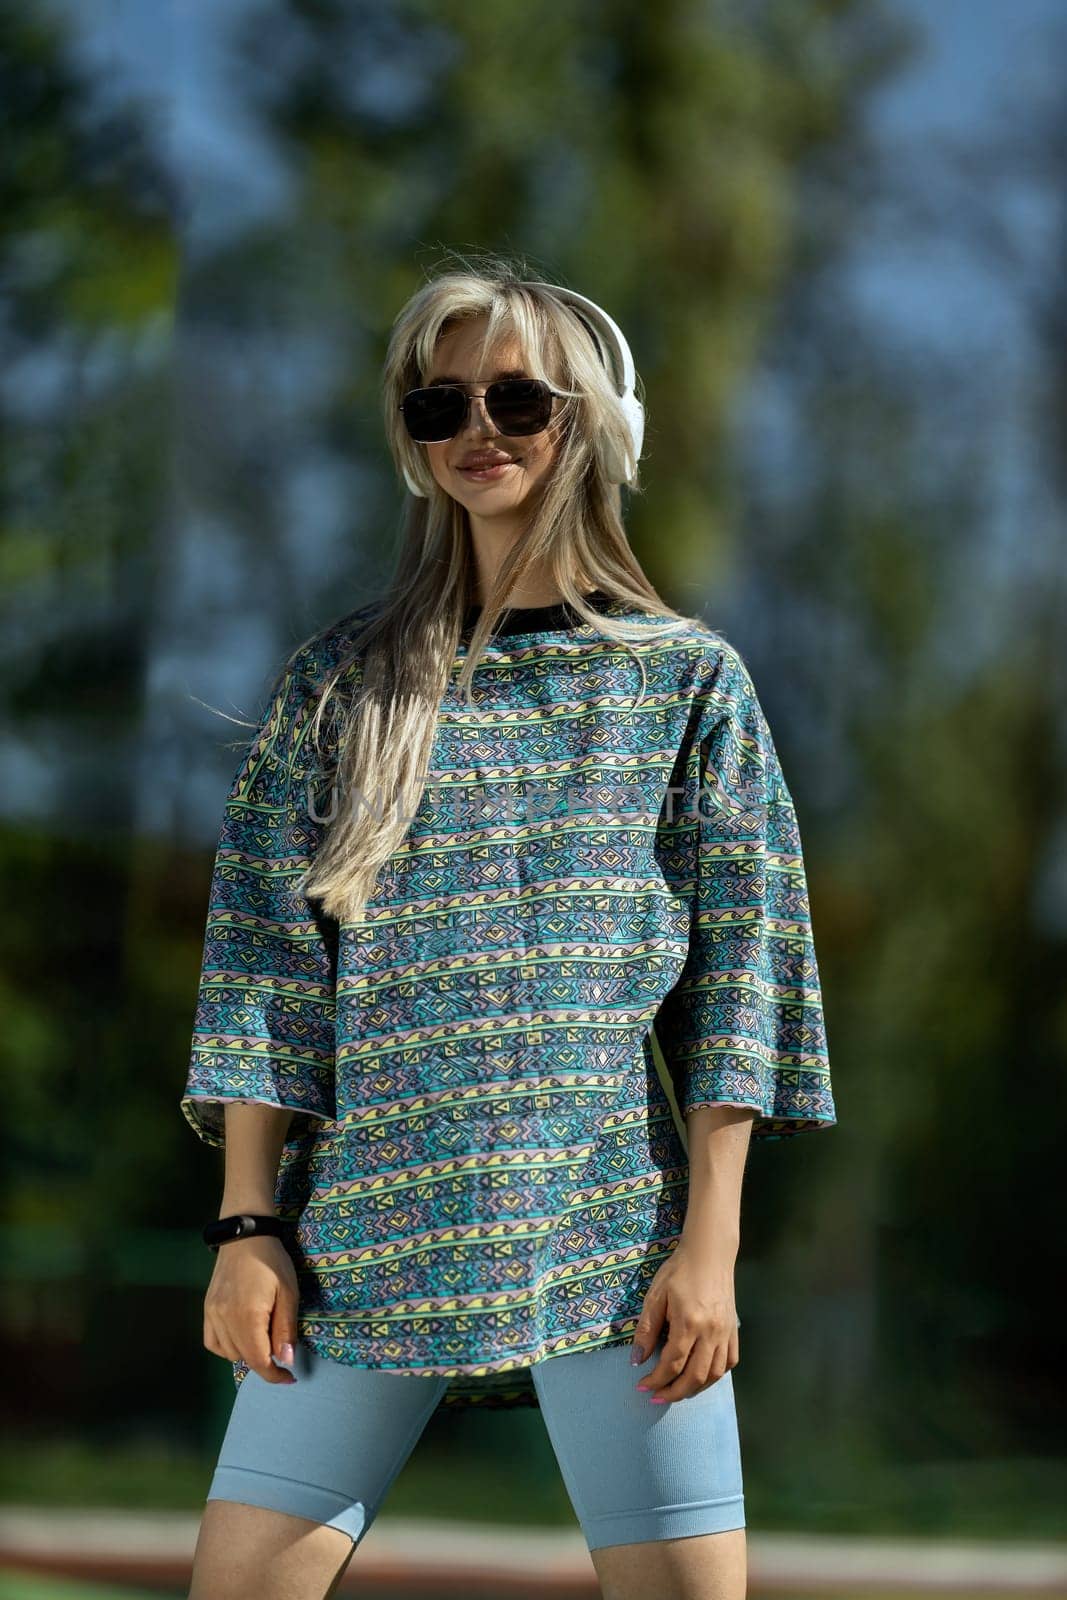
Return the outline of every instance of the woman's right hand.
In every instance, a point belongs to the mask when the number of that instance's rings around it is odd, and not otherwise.
[[[271,1364],[272,1353],[291,1365],[296,1341],[299,1291],[294,1264],[281,1239],[273,1235],[253,1236],[220,1245],[204,1304],[204,1345],[210,1351],[232,1362],[242,1360],[268,1382],[288,1384],[297,1381],[294,1375]]]

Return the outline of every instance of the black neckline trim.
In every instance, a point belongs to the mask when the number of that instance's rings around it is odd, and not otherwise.
[[[513,607],[503,611],[491,636],[560,631],[567,631],[582,624],[583,620],[565,601],[538,607]],[[591,608],[602,614],[613,604],[612,597],[597,589],[584,597]],[[462,631],[465,635],[472,631],[481,613],[481,606],[471,606],[465,614]]]

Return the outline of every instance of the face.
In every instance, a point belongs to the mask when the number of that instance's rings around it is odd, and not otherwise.
[[[476,519],[512,518],[541,491],[555,461],[559,450],[559,427],[554,423],[540,434],[515,437],[503,436],[486,412],[482,398],[472,398],[465,423],[452,440],[422,444],[437,483],[453,498],[463,504]],[[440,338],[426,384],[444,381],[456,382],[480,396],[494,379],[505,376],[526,376],[517,342],[512,335],[502,339],[489,354],[483,371],[477,365],[477,343],[484,334],[484,318],[458,325]],[[467,458],[479,455],[507,459],[505,464],[480,470],[463,468]],[[557,417],[562,401],[555,400],[553,418]]]

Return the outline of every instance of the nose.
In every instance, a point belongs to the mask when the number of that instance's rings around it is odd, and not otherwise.
[[[496,434],[497,430],[486,408],[484,394],[469,396],[469,408],[462,432],[467,432]]]

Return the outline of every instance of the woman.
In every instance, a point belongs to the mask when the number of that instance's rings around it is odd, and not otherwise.
[[[204,1230],[218,1254],[205,1305],[205,1347],[232,1362],[238,1390],[202,1521],[192,1596],[329,1594],[436,1406],[540,1407],[605,1594],[745,1594],[745,1518],[732,1374],[740,1355],[734,1288],[742,1174],[750,1138],[775,1139],[835,1123],[819,984],[796,816],[764,715],[740,652],[699,619],[680,616],[659,600],[628,546],[618,484],[635,484],[644,420],[626,339],[594,303],[494,262],[437,276],[416,293],[395,322],[384,370],[385,421],[393,456],[411,491],[397,569],[385,599],[343,617],[292,653],[232,785],[215,862],[191,1064],[181,1109],[201,1138],[227,1152],[220,1220]]]

